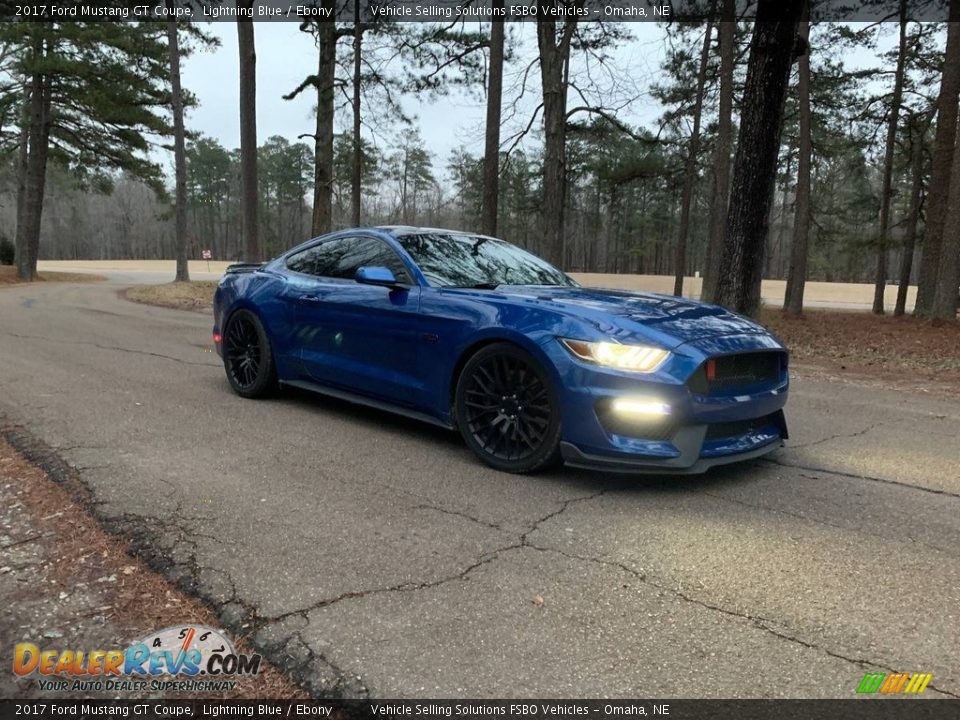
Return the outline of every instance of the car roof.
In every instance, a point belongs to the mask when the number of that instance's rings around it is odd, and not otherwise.
[[[399,237],[411,235],[434,234],[443,234],[450,235],[467,236],[475,238],[485,238],[493,240],[502,240],[497,238],[480,233],[460,230],[441,228],[400,225],[380,225],[375,229],[391,233],[395,237]]]

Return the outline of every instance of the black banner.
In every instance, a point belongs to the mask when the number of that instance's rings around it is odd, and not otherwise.
[[[960,716],[960,700],[924,698],[864,698],[848,700],[532,700],[349,700],[327,701],[253,700],[87,700],[44,699],[0,701],[0,718],[94,718],[113,717],[136,718],[311,718],[342,720],[353,718],[392,720],[411,718],[422,720],[468,719],[473,720],[559,720],[571,718],[595,718],[602,720],[657,718],[676,720],[745,720],[773,718],[780,720],[799,718],[807,720],[954,720]]]
[[[719,3],[700,0],[513,0],[360,0],[360,20],[364,22],[488,22],[495,19],[510,22],[535,21],[539,19],[627,22],[705,21],[711,14],[714,20],[753,20],[757,5],[753,0],[736,0],[736,17],[720,18]],[[257,21],[330,21],[353,22],[355,13],[354,0],[255,0],[252,8],[238,7],[235,0],[59,0],[0,0],[0,20],[49,21],[158,21],[172,17],[201,21],[235,21],[239,18]],[[811,21],[843,21],[898,22],[901,9],[900,0],[813,0],[811,7]],[[948,14],[948,0],[906,0],[906,18],[911,21],[945,21]]]

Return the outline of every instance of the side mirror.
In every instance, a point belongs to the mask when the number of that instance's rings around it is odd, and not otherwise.
[[[356,282],[362,284],[375,285],[387,287],[395,287],[399,284],[391,270],[385,267],[375,266],[364,266],[357,269],[354,278]]]

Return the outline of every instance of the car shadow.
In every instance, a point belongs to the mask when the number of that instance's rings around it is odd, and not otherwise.
[[[736,486],[749,483],[769,473],[770,465],[760,460],[751,460],[740,463],[711,468],[706,473],[695,475],[624,473],[613,473],[565,466],[529,475],[530,480],[574,484],[586,492],[615,491],[681,493],[705,489]],[[464,443],[458,431],[442,427],[394,413],[303,389],[285,386],[272,398],[265,401],[288,404],[315,415],[326,414],[361,423],[369,429],[440,446],[449,451],[455,451],[464,461],[486,469]],[[217,380],[224,391],[233,394],[225,378]]]
[[[593,487],[597,490],[643,492],[652,492],[674,494],[735,487],[752,483],[769,474],[770,465],[760,460],[749,460],[744,462],[710,468],[705,473],[689,475],[675,474],[617,473],[607,473],[571,467],[565,467],[561,470],[565,480],[575,479],[586,487]]]
[[[352,402],[339,398],[298,388],[283,387],[276,398],[310,412],[327,412],[343,418],[356,421],[394,435],[405,435],[428,442],[439,443],[450,446],[456,446],[462,443],[460,436],[456,431],[380,409]]]

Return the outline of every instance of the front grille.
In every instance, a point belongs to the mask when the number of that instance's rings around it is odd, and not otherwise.
[[[776,425],[776,420],[775,415],[767,415],[763,417],[740,421],[715,423],[708,425],[705,439],[709,440],[723,438],[731,438],[740,437],[749,433],[772,425]]]
[[[762,384],[775,384],[780,380],[782,371],[786,368],[786,353],[774,351],[743,353],[710,358],[701,365],[686,383],[693,392],[700,394],[708,394],[733,388],[744,387]]]

